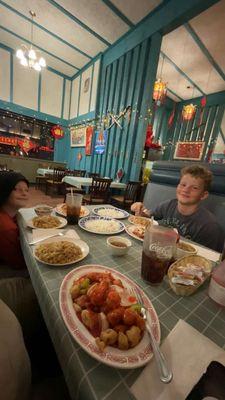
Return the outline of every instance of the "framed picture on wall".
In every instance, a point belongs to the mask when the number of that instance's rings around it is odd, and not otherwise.
[[[200,161],[202,158],[205,142],[203,141],[198,141],[192,142],[188,141],[184,142],[177,142],[175,149],[174,155],[173,159],[189,160]]]
[[[72,127],[71,126],[70,131],[71,147],[85,147],[86,143],[86,127]]]

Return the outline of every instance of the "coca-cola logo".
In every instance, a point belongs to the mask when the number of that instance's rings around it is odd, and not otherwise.
[[[155,242],[155,243],[150,244],[149,249],[149,251],[154,251],[157,255],[162,257],[164,258],[168,258],[172,257],[173,251],[173,250],[172,246],[162,246],[159,242]]]

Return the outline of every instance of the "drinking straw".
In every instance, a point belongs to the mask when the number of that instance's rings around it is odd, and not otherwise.
[[[74,198],[73,194],[73,190],[71,187],[70,191],[71,189],[71,203],[74,204]]]

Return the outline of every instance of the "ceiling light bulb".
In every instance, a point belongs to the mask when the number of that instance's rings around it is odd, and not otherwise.
[[[20,59],[20,61],[23,57],[24,58],[23,50],[19,49],[18,51],[17,49],[16,56],[16,57]]]
[[[40,67],[39,63],[36,62],[33,67],[36,71],[41,71],[41,65]]]
[[[20,64],[24,66],[28,66],[28,62],[26,58],[24,57],[20,60]]]
[[[46,62],[44,58],[42,56],[39,60],[39,65],[42,67],[46,67]]]
[[[35,51],[31,48],[28,53],[28,55],[29,59],[34,60],[36,60],[37,56],[36,58],[36,54]]]

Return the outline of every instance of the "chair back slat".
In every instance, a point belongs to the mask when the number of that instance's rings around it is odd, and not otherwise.
[[[106,201],[107,201],[109,192],[110,185],[113,179],[93,177],[92,180],[92,184],[89,189],[89,192],[91,199],[103,199]]]
[[[136,199],[137,194],[138,190],[140,187],[140,182],[137,182],[129,181],[127,184],[124,195],[124,201],[135,201]]]
[[[88,175],[89,179],[90,178],[100,177],[100,173],[89,172]]]
[[[73,170],[73,176],[81,177],[85,177],[86,173],[86,170]]]
[[[53,174],[52,178],[53,182],[61,182],[63,178],[65,175],[66,171],[64,169],[54,168],[53,173]]]

